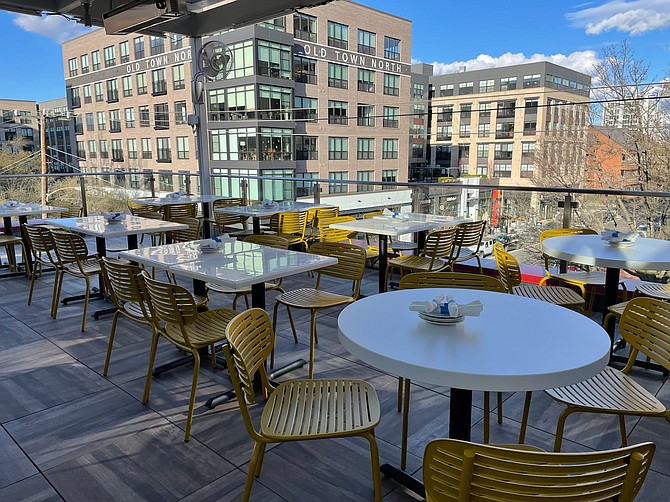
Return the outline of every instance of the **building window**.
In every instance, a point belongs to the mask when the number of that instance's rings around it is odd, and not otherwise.
[[[107,68],[115,65],[116,63],[115,50],[115,46],[109,46],[104,48],[104,57],[105,67]]]
[[[487,176],[488,170],[488,166],[486,165],[477,165],[476,170],[476,174],[480,176]]]
[[[128,128],[134,128],[135,126],[135,119],[134,108],[130,107],[131,108],[125,108],[124,112],[125,118],[125,127]]]
[[[138,107],[139,113],[139,123],[140,127],[149,127],[150,125],[150,117],[149,106],[147,105],[142,105]]]
[[[537,123],[534,121],[526,121],[525,123],[524,121],[523,135],[526,136],[531,135],[535,135],[536,133],[537,127]]]
[[[424,145],[422,144],[415,144],[411,145],[411,157],[414,159],[423,159],[424,155]]]
[[[384,138],[382,145],[382,159],[398,159],[398,146],[399,142],[398,139],[390,139]]]
[[[496,143],[494,146],[494,160],[512,160],[513,150],[513,143]]]
[[[157,140],[157,162],[171,162],[171,158],[170,139],[169,137],[158,137]]]
[[[95,71],[99,70],[101,66],[100,61],[100,55],[99,51],[96,50],[91,53],[92,59],[92,70]]]
[[[525,156],[531,156],[534,154],[536,143],[534,142],[522,142],[522,155]]]
[[[117,110],[109,110],[109,128],[110,132],[121,132],[121,127],[120,112],[117,108]]]
[[[450,124],[445,126],[438,126],[437,129],[437,141],[451,141],[453,132],[453,128]]]
[[[464,95],[473,94],[474,90],[474,83],[472,82],[461,82],[463,83],[459,83],[458,92],[459,95]]]
[[[487,122],[490,120],[491,113],[492,108],[493,109],[492,103],[480,103],[479,106],[479,118],[481,123],[483,120]]]
[[[470,137],[471,131],[471,125],[469,124],[461,124],[459,128],[459,136],[462,138],[466,138]]]
[[[357,189],[358,192],[365,192],[374,190],[374,185],[368,183],[374,181],[374,171],[368,170],[363,171],[357,171],[357,182],[358,180]]]
[[[154,96],[167,94],[167,85],[166,81],[165,68],[160,68],[162,69],[152,70],[152,95]]]
[[[375,72],[371,70],[367,70],[358,68],[358,90],[364,92],[375,92]]]
[[[189,149],[189,138],[185,136],[180,136],[182,137],[177,137],[178,159],[189,159],[190,154]]]
[[[291,79],[291,65],[292,51],[290,46],[261,40],[257,42],[258,60],[258,75],[264,75],[277,78]]]
[[[412,97],[415,98],[423,98],[425,93],[425,85],[421,83],[413,83],[412,86]]]
[[[151,138],[143,138],[141,139],[142,151],[142,159],[152,159]]]
[[[400,60],[400,40],[390,37],[384,36],[384,57],[388,59],[396,60]]]
[[[317,42],[317,18],[315,17],[300,13],[295,13],[293,17],[294,29],[294,36],[295,38],[312,42]]]
[[[482,124],[480,123],[478,127],[478,137],[483,138],[489,137],[490,133],[490,124],[486,123],[487,124]]]
[[[293,153],[292,136],[292,129],[276,128],[261,128],[259,133],[261,152],[261,160],[268,161],[272,161],[279,160],[288,161],[292,160]]]
[[[169,107],[168,103],[163,103],[159,104],[154,104],[154,129],[158,130],[161,129],[169,129]]]
[[[84,141],[77,141],[76,144],[76,154],[80,159],[84,159],[86,158],[86,154]]]
[[[269,29],[277,31],[285,32],[285,18],[286,17],[282,16],[268,21],[259,23],[259,26]]]
[[[400,76],[392,74],[384,73],[384,83],[383,92],[385,95],[389,95],[398,96],[399,94],[400,80]]]
[[[447,106],[437,107],[437,122],[451,122],[453,119],[453,105],[445,105]]]
[[[347,173],[348,172],[343,171],[339,172],[329,172],[328,176],[331,181],[329,183],[329,193],[348,193],[348,183],[339,183],[335,180],[348,180]]]
[[[159,177],[158,175],[159,183],[159,191],[173,191],[173,183],[172,174],[165,171],[159,171]]]
[[[357,108],[357,125],[362,126],[371,126],[371,127],[375,125],[374,105],[359,104]]]
[[[101,131],[106,130],[106,119],[105,112],[103,111],[99,111],[98,113],[97,111],[97,116],[98,130]]]
[[[439,89],[439,93],[440,97],[449,96],[453,96],[454,92],[454,84],[442,84]]]
[[[534,174],[534,164],[521,164],[520,174],[521,178],[532,178]]]
[[[314,136],[299,136],[301,135],[295,137],[295,160],[318,160],[318,137]]]
[[[142,72],[143,73],[139,73],[136,75],[137,89],[137,93],[138,95],[142,95],[147,93],[146,73]]]
[[[290,110],[292,107],[292,89],[285,87],[258,85],[259,99],[259,119],[264,120],[288,120],[290,115]]]
[[[86,127],[87,131],[94,131],[94,118],[93,113],[88,112],[90,113],[86,113],[85,117],[86,119]]]
[[[348,49],[348,26],[338,23],[332,21],[328,21],[328,46],[344,49]]]
[[[172,67],[173,90],[178,90],[185,89],[184,65],[180,64]]]
[[[510,178],[511,176],[512,167],[511,164],[504,163],[502,164],[498,163],[494,163],[494,169],[493,176],[499,178]]]
[[[122,140],[118,139],[114,139],[112,142],[112,162],[122,162],[124,159],[123,155]]]
[[[376,35],[375,33],[359,29],[358,32],[358,46],[357,48],[359,53],[368,54],[374,56],[376,53]]]
[[[226,97],[229,120],[246,120],[255,118],[255,94],[253,85],[246,85],[244,86],[234,87],[226,89]]]
[[[536,115],[538,110],[538,99],[526,99],[525,102],[525,114],[526,116],[531,115]]]
[[[514,123],[500,123],[496,124],[496,130],[495,139],[512,139],[514,136]]]
[[[383,127],[398,128],[399,120],[399,108],[395,107],[383,106]]]
[[[317,173],[304,172],[306,173],[296,173],[295,176],[297,178],[302,178],[306,181],[296,181],[296,194],[298,197],[305,196],[310,196],[314,194],[314,182],[308,180],[319,178]]]
[[[179,34],[170,34],[169,39],[170,37],[170,49],[173,50],[181,49],[183,46],[183,35]]]
[[[357,138],[357,160],[374,160],[374,138]]]
[[[76,58],[72,58],[68,60],[69,74],[70,78],[78,75],[78,62]]]
[[[485,143],[481,143],[477,144],[477,157],[480,158],[488,158],[489,156],[489,144]]]
[[[162,37],[150,36],[150,55],[156,55],[164,53],[164,40]]]
[[[515,90],[517,87],[517,77],[503,77],[500,81],[500,91]]]
[[[70,89],[70,93],[71,103],[72,108],[77,108],[81,107],[81,104],[80,91],[78,87],[75,87]]]
[[[515,115],[515,101],[499,101],[497,104],[497,118],[513,118]]]
[[[132,91],[132,76],[129,75],[122,77],[122,79],[123,96],[128,97],[132,96],[133,92]]]
[[[329,100],[328,103],[328,124],[335,124],[344,125],[348,124],[348,103],[343,101]]]
[[[318,99],[296,96],[294,102],[294,120],[307,121],[316,121],[318,117]]]
[[[525,88],[538,87],[540,86],[541,76],[540,74],[533,74],[531,75],[524,75],[523,78],[523,87]]]
[[[127,146],[128,158],[131,159],[136,159],[138,158],[137,151],[137,144],[136,139],[128,139],[127,142]]]
[[[89,140],[88,143],[88,158],[93,159],[97,158],[97,144],[95,140]]]
[[[394,183],[397,182],[397,170],[382,170],[382,182]],[[391,190],[397,188],[392,185],[384,185],[381,190]]]
[[[100,158],[103,159],[108,159],[109,157],[108,143],[107,140],[101,140],[99,141],[100,149]]]
[[[82,54],[80,60],[81,58],[81,65],[82,73],[84,74],[89,72],[89,55],[87,54]]]
[[[186,101],[178,101],[174,103],[175,117],[175,124],[182,125],[187,123],[187,110]]]
[[[460,116],[461,120],[468,120],[471,118],[472,104],[461,104],[460,107]]]
[[[328,137],[328,156],[329,160],[348,160],[348,137]]]
[[[130,61],[129,48],[129,46],[128,41],[124,41],[119,44],[120,62],[122,63],[126,63]]]
[[[134,51],[135,55],[134,56],[135,60],[142,59],[145,55],[144,40],[143,36],[139,36],[135,38],[134,39]]]
[[[257,141],[255,128],[233,128],[229,129],[218,129],[210,130],[210,160],[257,160]]]
[[[119,98],[118,91],[118,85],[116,79],[106,80],[107,94],[107,102],[110,103],[118,102]]]
[[[331,87],[346,89],[348,88],[348,66],[328,62],[328,86]]]
[[[207,103],[208,107],[208,120],[213,121],[222,121],[226,120],[225,105],[225,89],[217,89],[208,91],[208,99]]]
[[[225,78],[239,78],[254,75],[254,53],[252,39],[240,42],[228,46],[233,55],[232,66],[228,75],[221,73],[214,80],[222,80]]]
[[[296,82],[313,84],[317,84],[316,65],[316,60],[311,59],[299,56],[294,56],[294,79]]]
[[[493,79],[489,79],[487,80],[483,80],[479,81],[479,93],[493,92],[494,90],[494,81]]]

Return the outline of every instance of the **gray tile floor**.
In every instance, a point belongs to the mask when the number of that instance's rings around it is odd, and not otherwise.
[[[203,403],[231,386],[225,370],[202,364],[191,442],[182,442],[192,371],[190,365],[167,373],[153,380],[150,402],[144,407],[140,402],[147,364],[149,336],[146,330],[125,320],[120,320],[108,378],[101,376],[112,316],[88,321],[86,333],[80,333],[81,302],[60,306],[57,321],[48,317],[53,274],[47,274],[38,281],[32,306],[26,304],[29,281],[22,277],[0,279],[0,497],[0,501],[37,500],[89,501],[94,500],[240,500],[253,443],[246,433],[237,407],[233,402],[209,411]],[[372,500],[368,444],[360,439],[276,445],[268,450],[260,479],[255,482],[251,499],[264,501],[343,500]],[[353,376],[373,383],[382,402],[382,420],[377,432],[382,462],[398,463],[401,419],[395,408],[397,379],[357,361],[339,344],[336,331],[337,310],[320,315],[315,367],[317,377]],[[430,439],[447,436],[449,389],[416,383],[412,389],[408,471],[419,477],[423,449]],[[630,442],[654,441],[658,447],[651,472],[638,500],[665,500],[670,489],[670,425],[661,419],[629,419]],[[564,449],[572,452],[618,447],[618,426],[615,418],[574,414],[568,422]],[[563,408],[539,391],[534,396],[527,442],[551,449],[557,416]],[[280,309],[277,366],[307,355],[308,316],[296,312],[300,341],[294,344],[284,312]],[[501,426],[492,416],[492,442],[516,442],[524,395],[506,393]],[[636,371],[634,376],[666,403],[670,403],[670,390],[664,377],[653,372]],[[385,501],[415,500],[414,496],[391,480],[382,478]],[[482,440],[482,395],[474,395],[472,435],[474,441]],[[178,355],[170,344],[160,343],[157,365]],[[67,278],[62,295],[81,293],[83,281]],[[305,274],[284,281],[289,290],[314,282]],[[374,294],[377,287],[376,271],[370,269],[362,293]],[[232,298],[214,294],[211,306],[230,306]],[[306,366],[282,378],[306,377]],[[95,300],[91,305],[91,312],[110,305]]]

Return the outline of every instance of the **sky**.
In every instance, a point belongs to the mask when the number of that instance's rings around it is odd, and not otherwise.
[[[484,0],[465,2],[454,0],[358,0],[363,4],[413,21],[412,62],[432,63],[436,74],[456,72],[461,65],[471,70],[542,60],[546,60],[590,74],[601,56],[603,48],[626,40],[638,58],[649,66],[649,82],[656,82],[670,75],[670,0],[602,0],[590,2],[563,0]],[[11,69],[0,74],[0,99],[20,99],[41,101],[65,96],[61,43],[86,32],[83,26],[58,16],[26,16],[0,11],[0,31],[6,43],[0,54],[0,68]]]

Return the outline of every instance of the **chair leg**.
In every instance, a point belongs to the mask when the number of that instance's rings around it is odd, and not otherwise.
[[[261,454],[261,450],[265,448],[264,443],[256,442],[252,455],[250,463],[244,491],[242,500],[245,502],[249,501],[255,475],[256,470],[256,466],[259,458]]]
[[[255,470],[255,477],[258,478],[260,477],[264,456],[266,449],[266,443],[261,443],[261,446],[257,461],[256,467]]]
[[[28,301],[27,305],[31,305],[32,298],[34,289],[34,286],[37,274],[37,270],[40,266],[36,261],[33,266],[33,270],[30,274],[31,282],[29,292]]]
[[[560,452],[561,446],[564,430],[565,422],[568,416],[572,413],[577,410],[567,407],[560,415],[558,420],[555,440],[554,449],[555,452]]]
[[[309,363],[309,367],[308,378],[312,379],[314,372],[315,343],[316,329],[316,311],[312,309],[311,313],[310,328],[310,346]]]
[[[86,325],[86,317],[88,309],[89,298],[90,294],[90,281],[88,277],[85,277],[86,284],[86,288],[84,302],[83,313],[82,318],[81,331],[84,332]]]
[[[498,391],[497,396],[497,412],[498,424],[502,424],[503,422],[503,413],[502,409],[503,403],[503,393]]]
[[[622,443],[622,447],[624,447],[628,446],[625,419],[625,415],[619,415],[619,422],[621,435]]]
[[[190,395],[186,426],[184,438],[185,442],[189,441],[190,437],[190,433],[194,410],[195,401],[197,384],[200,365],[200,358],[199,354],[197,350],[191,350],[194,358],[194,369]]]
[[[290,308],[287,305],[287,313],[292,331],[295,343],[298,343],[297,331],[296,330],[295,325]]]
[[[115,332],[120,312],[121,311],[117,310],[114,315],[112,323],[108,345],[106,357],[103,372],[103,376],[107,376],[108,371],[108,367],[110,362],[113,345],[115,334]]]
[[[409,413],[410,403],[411,381],[409,378],[404,378],[403,413],[402,422],[401,445],[401,469],[405,470],[406,466],[407,454],[408,430],[409,426]]]
[[[523,411],[522,420],[519,438],[518,443],[520,444],[524,444],[527,427],[528,423],[530,407],[531,403],[532,391],[527,391],[525,397],[524,407]]]
[[[381,487],[381,481],[380,472],[378,445],[373,431],[362,435],[368,440],[370,444],[371,463],[375,500],[377,502],[381,502],[382,498]]]
[[[485,390],[483,398],[484,402],[483,404],[484,406],[484,420],[483,425],[484,429],[483,434],[483,440],[484,444],[489,444],[490,426],[490,392]]]
[[[402,411],[402,407],[403,391],[404,378],[402,377],[398,377],[398,385],[397,400],[398,398],[397,405],[397,410],[398,412]]]
[[[142,400],[142,404],[146,404],[149,399],[153,367],[155,360],[159,338],[159,333],[155,331],[152,335],[152,339],[151,343],[147,375],[145,383],[145,387]]]
[[[59,274],[58,280],[57,289],[55,293],[55,301],[53,304],[53,312],[52,316],[55,320],[57,316],[58,307],[60,299],[60,295],[62,287],[62,284],[64,276],[64,272],[61,271],[60,276]]]

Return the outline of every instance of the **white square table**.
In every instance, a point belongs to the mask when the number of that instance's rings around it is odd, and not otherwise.
[[[0,215],[3,219],[4,227],[4,235],[13,235],[12,223],[11,219],[14,217],[18,218],[20,226],[28,222],[27,216],[41,216],[45,214],[59,213],[66,210],[65,208],[51,206],[38,204],[32,204],[20,203],[19,205],[8,207],[4,205],[0,205]],[[29,241],[23,234],[22,228],[21,231],[26,249],[26,254],[24,260],[29,270],[32,270],[32,258]]]
[[[445,292],[444,288],[393,291],[367,297],[345,307],[338,317],[339,339],[347,350],[362,361],[386,372],[420,382],[451,387],[449,411],[449,437],[470,441],[472,391],[526,391],[541,390],[573,384],[594,376],[606,366],[609,358],[610,342],[606,332],[600,325],[580,313],[542,301],[504,293],[450,288],[449,293],[459,304],[480,300],[484,307],[479,317],[465,317],[463,322],[445,325],[429,324],[408,308],[412,301],[429,300]],[[421,494],[422,484],[390,464],[384,464],[382,472]],[[406,450],[408,410],[404,407],[401,468]]]
[[[296,201],[285,201],[276,203],[271,205],[267,205],[260,204],[248,206],[232,206],[216,209],[215,212],[219,212],[241,216],[252,217],[253,234],[260,234],[260,219],[264,218],[268,218],[275,214],[283,212],[290,212],[301,211],[316,208],[334,207],[326,204],[320,204]]]
[[[388,263],[388,237],[396,237],[412,233],[417,234],[418,249],[422,249],[426,231],[448,226],[454,226],[460,223],[472,221],[468,218],[454,217],[416,213],[402,213],[396,217],[384,216],[331,224],[331,228],[375,234],[379,235],[379,292],[385,292],[387,287],[385,280]]]
[[[165,245],[126,251],[119,254],[125,258],[146,265],[164,269],[174,274],[189,277],[193,280],[194,293],[205,295],[205,283],[210,282],[234,289],[251,286],[253,307],[265,309],[265,282],[284,277],[336,264],[336,258],[288,250],[279,249],[231,239],[222,239],[221,248],[214,252],[202,252],[199,248],[201,241]],[[271,378],[276,377],[303,366],[307,362],[301,359],[273,372]],[[206,407],[212,408],[231,399],[232,394],[229,392],[206,402]],[[186,362],[181,360],[162,367],[155,375]]]
[[[191,195],[193,196],[170,197],[160,197],[137,199],[131,199],[132,202],[153,206],[160,207],[179,204],[197,203],[201,203],[201,211],[204,219],[203,232],[203,236],[208,239],[211,235],[209,220],[212,213],[210,209],[211,203],[217,200],[226,199],[230,199],[230,197],[209,195]]]

